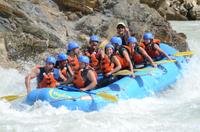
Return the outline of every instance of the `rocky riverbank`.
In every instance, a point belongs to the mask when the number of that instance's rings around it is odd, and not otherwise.
[[[200,20],[200,0],[140,0],[142,4],[143,3],[144,3],[157,10],[160,14],[162,16],[168,20]]]
[[[27,1],[23,0],[0,0],[0,29],[1,35],[0,50],[1,54],[0,59],[5,61],[2,63],[10,66],[10,61],[15,61],[20,60],[29,61],[30,59],[35,62],[40,62],[47,54],[56,54],[60,51],[63,51],[68,40],[75,40],[82,44],[87,43],[87,37],[92,34],[99,34],[101,37],[108,38],[116,34],[116,24],[120,21],[126,22],[132,34],[136,36],[140,40],[145,30],[146,31],[152,31],[155,35],[155,37],[160,39],[164,42],[168,43],[183,51],[187,49],[186,37],[184,34],[175,32],[167,21],[165,16],[161,16],[154,8],[150,8],[148,4],[141,4],[139,0],[88,0],[84,0],[82,3],[78,0],[31,0]]]

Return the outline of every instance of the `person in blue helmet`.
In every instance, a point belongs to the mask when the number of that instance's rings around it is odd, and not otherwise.
[[[32,69],[31,73],[28,74],[25,78],[25,83],[27,92],[28,94],[31,90],[31,88],[30,84],[32,79],[37,77],[37,88],[54,88],[58,86],[59,84],[58,80],[60,76],[62,76],[58,69],[54,68],[55,62],[56,64],[56,59],[54,57],[50,56],[46,58],[45,63],[46,63],[45,66],[37,66]]]
[[[149,56],[155,60],[159,60],[163,58],[164,57],[165,57],[170,60],[172,59],[159,47],[160,41],[161,40],[155,39],[154,38],[154,37],[152,33],[150,32],[146,32],[145,34],[144,32],[143,39],[144,41],[140,44],[142,48],[143,47],[145,49]]]
[[[67,58],[69,65],[72,69],[73,72],[79,69],[78,57],[80,53],[80,49],[79,51],[80,46],[78,45],[79,44],[73,41],[70,41],[67,46],[68,53],[67,51],[68,58]]]
[[[99,48],[99,43],[100,41],[99,36],[95,35],[91,35],[93,36],[90,36],[89,45],[84,52],[84,55],[88,56],[90,59],[90,66],[94,68],[96,70],[100,69],[99,68],[99,64],[100,52],[98,46]]]
[[[148,60],[153,67],[157,67],[157,65],[152,59],[146,52],[145,49],[144,49],[138,45],[137,39],[134,37],[129,37],[127,41],[127,45],[124,46],[127,50],[129,54],[131,60],[134,65],[135,68],[140,68],[145,66],[146,64],[146,60]]]
[[[56,68],[58,68],[62,74],[64,76],[60,78],[59,77],[59,81],[64,82],[72,82],[70,81],[69,81],[71,77],[72,79],[73,73],[73,72],[71,68],[68,64],[67,60],[68,56],[64,53],[59,53],[57,57],[57,62],[56,60],[57,65]]]
[[[79,70],[77,71],[75,71],[74,76],[73,82],[74,86],[78,88],[82,91],[90,90],[95,88],[97,84],[97,74],[89,65],[90,61],[88,57],[86,56],[79,56],[78,60],[79,62]]]
[[[136,77],[134,75],[133,65],[131,61],[130,57],[127,50],[123,47],[121,38],[119,37],[112,37],[110,41],[115,48],[115,53],[114,53],[117,58],[120,62],[122,68],[120,69],[128,69],[133,73],[132,77]]]
[[[120,62],[114,53],[115,49],[113,45],[111,44],[107,44],[105,47],[105,54],[102,54],[101,56],[100,63],[100,67],[101,71],[105,77],[108,77],[114,73],[120,70],[122,67]]]
[[[101,54],[100,65],[101,72],[103,73],[103,77],[102,79],[98,81],[98,87],[103,87],[108,85],[112,83],[121,78],[123,77],[121,76],[112,76],[112,74],[119,71],[122,67],[119,60],[118,59],[115,55],[114,53],[115,49],[113,45],[109,43],[105,47],[105,53],[103,53]]]
[[[120,37],[122,40],[122,45],[126,45],[126,43],[129,36],[130,38],[130,33],[128,28],[124,22],[120,22],[117,24],[117,28],[116,26],[118,37]]]

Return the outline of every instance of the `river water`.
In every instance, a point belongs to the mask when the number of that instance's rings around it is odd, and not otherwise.
[[[56,109],[45,103],[39,102],[32,106],[27,106],[20,103],[15,103],[15,105],[6,102],[0,101],[0,132],[77,132],[81,131],[84,132],[186,132],[190,131],[195,132],[200,132],[200,83],[199,79],[200,71],[200,67],[198,66],[200,58],[200,48],[199,44],[200,40],[199,33],[200,35],[200,21],[188,21],[186,22],[170,22],[175,30],[179,32],[184,32],[187,36],[190,49],[194,51],[195,55],[190,60],[190,64],[185,69],[180,79],[167,90],[156,96],[140,99],[132,99],[127,101],[123,101],[116,105],[107,107],[98,112],[93,112],[87,113],[79,111],[69,111],[64,108]],[[17,94],[25,92],[24,79],[24,74],[14,69],[6,69],[0,68],[0,96],[11,94]]]

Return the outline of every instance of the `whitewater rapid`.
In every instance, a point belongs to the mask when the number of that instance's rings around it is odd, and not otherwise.
[[[33,106],[29,106],[18,103],[14,105],[8,102],[0,101],[0,132],[73,132],[131,132],[186,132],[190,131],[195,132],[200,132],[200,85],[199,77],[200,73],[199,61],[200,59],[200,48],[199,44],[200,40],[199,33],[200,35],[200,21],[189,21],[187,22],[171,22],[172,27],[179,32],[184,32],[188,38],[189,47],[195,54],[190,60],[189,65],[185,67],[185,69],[181,76],[176,83],[172,85],[170,89],[152,97],[141,99],[133,99],[126,101],[122,101],[115,105],[110,105],[100,111],[87,113],[79,111],[67,111],[64,107],[57,109],[52,107],[46,103],[42,102],[38,102]],[[25,73],[21,73],[14,69],[6,69],[0,68],[0,96],[11,94],[17,94],[24,93],[25,91],[24,79]]]

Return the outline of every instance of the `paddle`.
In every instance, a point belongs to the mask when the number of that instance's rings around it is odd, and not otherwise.
[[[14,101],[15,100],[23,97],[26,96],[26,93],[21,93],[23,94],[15,95],[11,95],[0,97],[0,100],[4,100],[3,99],[9,102],[12,101]]]
[[[134,71],[152,71],[156,69],[157,68],[144,68],[140,69],[134,69]]]
[[[162,64],[172,62],[176,62],[176,60],[162,60],[154,62],[159,65],[160,64]]]
[[[133,73],[129,70],[121,70],[117,72],[112,74],[114,76],[123,75],[121,76],[125,75],[123,76],[128,75],[132,75]]]
[[[172,55],[173,56],[178,56],[176,57],[180,56],[184,56],[191,55],[194,53],[191,51],[186,51],[184,52],[178,52]],[[162,61],[157,61],[154,63],[158,64],[162,64],[170,62],[176,62],[176,60],[160,60]]]
[[[129,70],[121,70],[117,72],[112,74],[114,76],[122,75],[123,76],[130,75],[134,74]],[[150,75],[152,75],[148,73],[146,74],[141,74],[135,76],[138,76]],[[148,68],[154,70],[157,68]],[[137,70],[141,70],[143,69],[139,69]]]
[[[191,55],[195,54],[191,51],[187,51],[183,52],[178,52],[172,55],[173,56],[184,56]]]
[[[103,40],[99,46],[100,49],[104,49],[104,48],[106,45],[107,44],[110,42],[106,39],[104,40]]]
[[[118,98],[116,96],[108,94],[109,93],[101,92],[96,93],[89,91],[81,91],[88,94],[91,94],[99,96],[107,100],[109,100],[113,102],[117,102],[118,100]],[[70,90],[80,91],[80,89],[74,87],[66,86],[62,86],[64,85],[58,87],[61,88],[65,88],[63,89],[67,88],[65,89]]]

